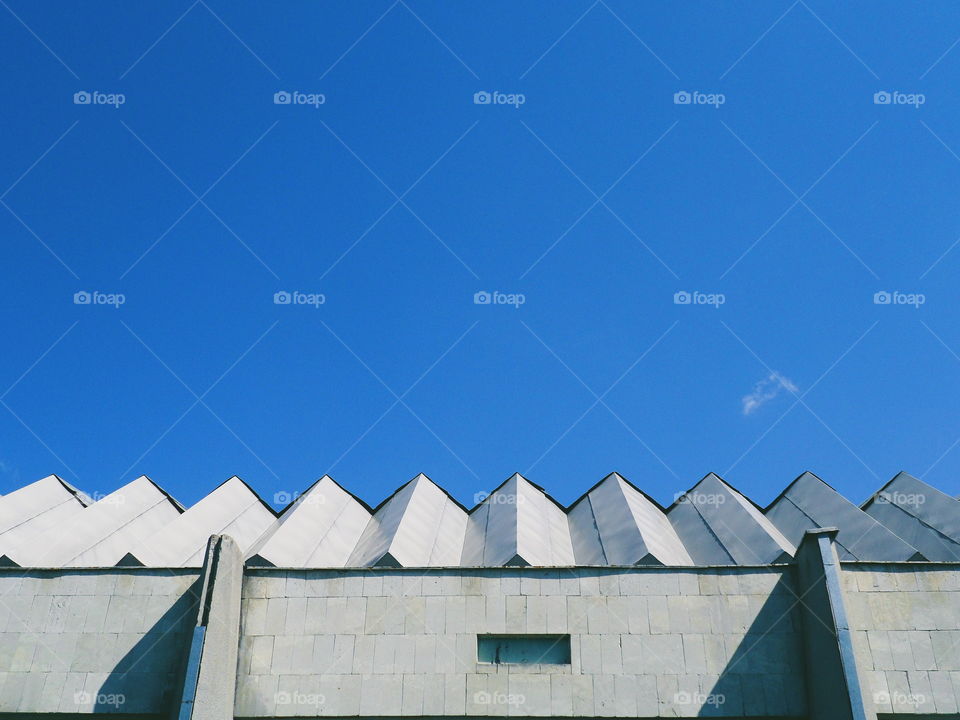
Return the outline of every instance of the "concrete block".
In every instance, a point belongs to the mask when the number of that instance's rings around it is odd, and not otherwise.
[[[911,696],[908,703],[913,708],[912,712],[917,713],[932,713],[936,711],[932,688],[929,679],[928,673],[924,671],[908,671],[907,676]]]
[[[462,583],[459,574],[448,574],[441,577],[441,593],[445,596],[462,596]]]
[[[603,635],[600,637],[601,643],[601,666],[603,674],[621,674],[623,670],[620,639],[620,635]]]
[[[526,597],[526,632],[532,634],[542,634],[546,632],[547,622],[547,608],[546,599],[537,595]]]
[[[551,675],[523,674],[510,674],[508,682],[508,700],[518,701],[509,704],[508,715],[535,716],[549,716],[551,705]]]
[[[396,643],[394,651],[393,673],[411,673],[415,672],[415,638],[404,635],[398,635],[396,638]]]
[[[459,665],[459,661],[457,653],[456,636],[448,635],[434,635],[436,642],[436,651],[434,659],[435,671],[442,674],[451,674],[464,671]]]
[[[705,674],[707,670],[706,656],[703,636],[695,634],[682,635],[682,642],[684,666],[686,672],[694,674]]]
[[[595,717],[593,683],[594,675],[573,675],[569,677],[571,689],[573,712],[574,717]]]
[[[424,715],[433,717],[445,715],[445,700],[444,696],[445,688],[445,679],[442,675],[436,674],[430,674],[425,676],[424,680],[423,711]]]
[[[960,671],[960,632],[952,630],[948,631],[936,631],[930,633],[931,643],[937,668],[946,671]]]
[[[474,633],[484,633],[485,627],[486,599],[482,594],[466,595],[465,624],[464,631]],[[417,599],[422,601],[422,597]]]
[[[288,635],[301,635],[304,633],[307,604],[306,598],[302,595],[287,598],[287,602],[283,634]],[[292,578],[288,578],[288,587],[291,579]]]
[[[252,598],[246,601],[246,611],[242,618],[243,628],[244,635],[265,635],[268,600],[261,598]]]
[[[365,635],[358,635],[355,640],[353,670],[354,674],[369,674],[373,672],[373,667],[375,647],[375,636]]]
[[[603,572],[598,576],[599,590],[600,594],[606,597],[614,597],[620,595],[619,573]]]
[[[570,717],[573,713],[573,690],[569,676],[557,674],[550,676],[550,710],[549,715],[557,717]]]
[[[568,630],[567,615],[566,598],[557,595],[553,595],[548,597],[543,598],[546,608],[546,621],[545,632],[555,634],[566,633]]]
[[[369,716],[386,716],[395,715],[398,709],[402,704],[402,675],[379,675],[361,675],[360,715]]]
[[[273,654],[274,638],[270,636],[261,636],[250,636],[248,639],[247,651],[249,655],[247,662],[250,674],[257,675],[264,675],[270,673],[273,661]]]
[[[934,671],[929,673],[929,679],[935,707],[935,711],[940,714],[956,713],[960,710],[949,673],[942,671]]]
[[[414,651],[415,655],[414,664],[414,672],[417,674],[423,674],[435,672],[436,666],[436,655],[437,651],[436,642],[437,635],[419,635],[414,638]]]
[[[619,717],[636,717],[637,713],[637,700],[635,684],[635,678],[623,675],[618,675],[613,678],[614,682],[614,692],[615,698],[613,714]]]
[[[586,674],[598,674],[602,672],[602,653],[601,640],[599,636],[589,635],[583,635],[579,637],[580,653],[580,672]]]
[[[540,589],[540,580],[538,577],[524,576],[520,578],[520,594],[527,595],[539,596],[541,594]]]
[[[383,596],[383,580],[382,576],[379,576],[367,574],[363,578],[362,594],[369,597],[376,596]]]
[[[445,604],[446,599],[442,597],[430,596],[426,598],[425,622],[427,634],[441,634],[445,632],[446,616]]]
[[[645,674],[679,674],[684,671],[683,662],[683,647],[680,635],[652,635],[643,637],[643,648],[642,652]]]
[[[357,597],[363,595],[363,571],[349,571],[343,578],[343,596],[348,597]]]
[[[271,673],[275,675],[288,675],[293,674],[294,669],[293,660],[293,652],[296,638],[291,636],[278,635],[273,638],[274,642],[272,657]]]
[[[677,573],[678,587],[680,595],[698,595],[700,592],[700,586],[698,574],[693,572]]]
[[[661,634],[670,632],[670,621],[667,602],[667,598],[662,596],[649,596],[647,600],[649,625],[651,634]]]
[[[526,630],[526,605],[527,597],[518,595],[506,596],[506,633],[524,633]]]
[[[463,674],[450,674],[444,676],[444,714],[449,715],[461,715],[465,714],[466,701],[466,676]]]
[[[405,674],[402,680],[402,697],[401,714],[409,716],[419,716],[423,714],[425,683],[425,679],[423,675],[409,674]]]
[[[923,671],[936,670],[937,666],[935,659],[930,635],[932,634],[927,631],[911,631],[909,634],[909,640],[914,663],[914,669]]]
[[[445,633],[450,634],[463,632],[466,625],[466,599],[461,596],[453,596],[445,597]]]
[[[585,596],[596,596],[600,594],[599,578],[595,575],[580,575],[580,595]]]
[[[568,629],[570,633],[588,633],[588,627],[587,613],[588,603],[588,598],[577,595],[577,596],[566,596],[567,610]]]
[[[333,656],[327,666],[329,668],[324,672],[343,674],[350,674],[354,664],[354,651],[356,636],[352,635],[338,635],[334,637]]]
[[[266,617],[264,627],[264,634],[269,635],[278,635],[283,633],[286,621],[286,613],[287,599],[284,597],[269,597],[267,605]]]

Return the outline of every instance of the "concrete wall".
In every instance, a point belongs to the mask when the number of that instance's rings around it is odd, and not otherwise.
[[[48,571],[0,569],[0,713],[93,713],[163,713],[176,687],[180,664],[189,632],[196,617],[196,604],[189,590],[199,576],[196,570],[158,570],[132,569]]]
[[[872,699],[878,713],[916,714],[957,713],[960,706],[960,564],[929,564],[912,563],[899,565],[843,564],[843,577],[846,601],[854,636],[854,646],[865,695]]]
[[[553,570],[520,568],[446,570],[372,569],[345,571],[248,569],[244,582],[236,716],[329,716],[440,715],[630,717],[718,715],[725,716],[802,716],[805,710],[801,639],[790,570],[784,568],[671,570],[654,568]],[[476,662],[477,633],[570,633],[573,663],[554,666],[487,665]]]

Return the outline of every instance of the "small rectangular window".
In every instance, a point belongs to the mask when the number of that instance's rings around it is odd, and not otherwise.
[[[571,664],[570,634],[560,635],[478,635],[478,661],[486,663],[549,664]]]

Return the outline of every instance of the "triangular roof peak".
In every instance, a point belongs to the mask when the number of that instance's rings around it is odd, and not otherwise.
[[[214,491],[228,485],[239,485],[253,496],[265,508],[275,517],[279,517],[279,513],[268,503],[267,503],[255,489],[240,477],[237,475],[232,475],[216,487]]]
[[[117,489],[111,495],[127,488],[135,487],[144,484],[148,484],[160,493],[182,514],[186,508],[161,486],[146,475],[141,475]]]

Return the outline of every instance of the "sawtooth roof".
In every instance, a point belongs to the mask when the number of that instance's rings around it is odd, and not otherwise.
[[[277,513],[239,478],[233,476],[187,510],[144,475],[107,495],[91,498],[53,474],[0,497],[0,564],[25,567],[107,567],[126,564],[150,567],[197,567],[202,564],[204,547],[210,534],[229,534],[243,550],[249,565],[301,568],[397,567],[597,566],[660,565],[664,566],[763,565],[790,561],[806,529],[837,526],[838,551],[844,561],[960,561],[960,501],[911,476],[901,472],[859,508],[810,472],[797,477],[765,510],[711,472],[665,509],[622,476],[614,472],[592,487],[567,509],[542,489],[516,473],[468,510],[425,475],[417,475],[373,509],[325,475]]]

